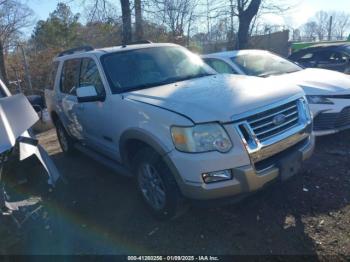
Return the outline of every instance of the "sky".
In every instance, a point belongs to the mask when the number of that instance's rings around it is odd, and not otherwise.
[[[265,20],[272,24],[279,24],[281,25],[286,24],[296,28],[300,26],[309,20],[316,12],[320,10],[331,11],[350,11],[350,0],[282,0],[281,2],[285,1],[286,4],[296,6],[292,10],[282,16],[272,15],[265,15]],[[48,17],[49,13],[54,10],[59,0],[26,0],[27,5],[34,11],[36,21],[41,19],[44,20]],[[71,7],[74,12],[83,12],[81,5],[81,0],[64,0],[64,2],[68,3]],[[29,35],[33,28],[28,28]],[[115,1],[120,1],[118,0],[112,0]]]
[[[290,25],[295,28],[296,28],[307,22],[309,19],[315,15],[315,13],[321,10],[326,11],[341,11],[350,12],[350,0],[293,0],[289,1],[287,0],[283,0],[288,4],[290,4],[294,6],[290,12],[288,12],[282,16],[272,15],[268,15],[266,20],[270,20],[270,22],[278,24],[285,24]]]

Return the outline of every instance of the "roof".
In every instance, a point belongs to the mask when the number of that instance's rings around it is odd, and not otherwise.
[[[350,43],[346,43],[342,42],[343,43],[326,43],[318,44],[303,48],[298,51],[302,51],[309,50],[320,49],[339,49],[346,48],[350,47]]]
[[[82,50],[80,51],[78,50],[72,53],[64,54],[55,58],[55,60],[59,60],[68,58],[72,58],[81,56],[81,54],[94,54],[100,56],[107,53],[121,52],[126,51],[140,49],[146,48],[150,48],[166,46],[178,46],[178,45],[170,43],[147,43],[145,44],[138,44],[126,45],[118,46],[108,47],[93,49],[89,51]]]

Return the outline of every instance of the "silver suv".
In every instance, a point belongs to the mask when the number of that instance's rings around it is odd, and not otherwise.
[[[314,143],[310,113],[303,91],[295,85],[253,77],[226,75],[217,75],[196,55],[184,48],[173,44],[155,44],[149,43],[99,49],[86,48],[69,50],[58,55],[54,60],[49,87],[46,91],[46,102],[52,119],[55,125],[62,150],[67,153],[78,149],[123,174],[137,177],[138,188],[151,211],[159,218],[169,218],[174,216],[188,199],[201,200],[218,199],[247,194],[262,188],[271,181],[285,180],[298,173],[302,162],[312,154]]]

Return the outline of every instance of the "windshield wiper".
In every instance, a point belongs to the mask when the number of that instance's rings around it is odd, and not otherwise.
[[[199,78],[207,76],[215,75],[216,74],[208,73],[203,73],[199,74],[195,74],[183,76],[173,77],[168,78],[162,81],[168,84],[179,81],[183,81],[192,79],[197,78]]]
[[[214,75],[216,74],[206,73],[201,73],[203,74],[190,75],[178,77],[170,77],[163,80],[163,81],[151,83],[147,83],[143,84],[128,88],[126,88],[126,91],[134,91],[143,89],[150,88],[162,85],[170,84],[175,82],[188,80],[191,79],[203,77],[208,76]]]
[[[270,72],[266,72],[256,75],[259,77],[267,77],[273,75],[278,75],[283,74],[283,72],[273,71],[268,71]]]
[[[271,71],[262,73],[256,76],[261,77],[266,77],[274,75],[279,75],[291,73],[296,72],[301,70],[297,69],[296,70],[284,71],[286,72],[278,71]]]

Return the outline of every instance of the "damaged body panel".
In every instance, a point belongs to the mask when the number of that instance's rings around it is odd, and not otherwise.
[[[0,81],[0,88],[1,92],[0,101],[0,155],[10,151],[17,145],[19,146],[19,161],[22,161],[33,155],[37,157],[49,175],[48,183],[53,186],[60,176],[58,170],[46,151],[39,145],[37,140],[31,133],[29,129],[39,120],[38,116],[26,97],[22,94],[14,95],[12,97],[5,85]]]

